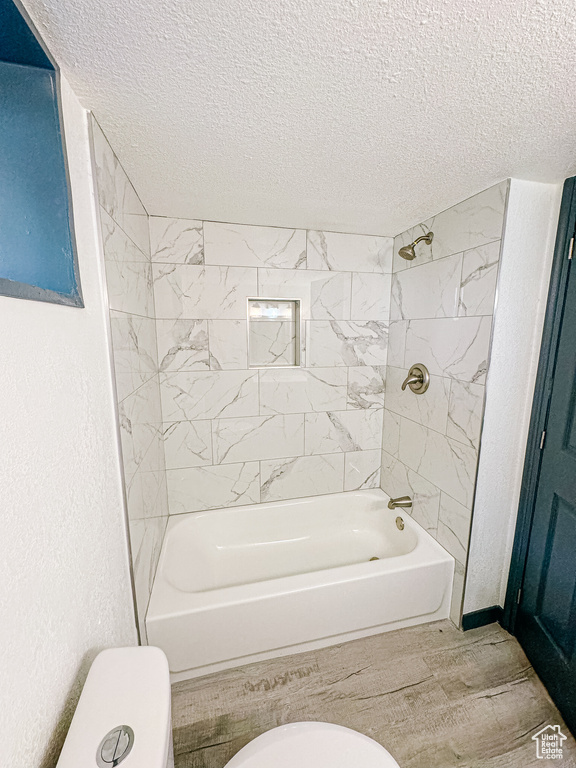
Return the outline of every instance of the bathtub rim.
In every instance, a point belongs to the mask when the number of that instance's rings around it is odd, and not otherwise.
[[[154,621],[219,608],[244,602],[256,602],[273,596],[307,590],[329,585],[369,579],[384,573],[395,573],[401,571],[410,571],[428,564],[443,562],[453,562],[454,558],[418,523],[408,514],[402,514],[405,525],[415,533],[417,538],[416,546],[411,552],[371,561],[342,565],[315,571],[311,571],[209,590],[193,592],[181,590],[171,584],[164,576],[163,567],[167,554],[166,543],[170,534],[187,519],[196,515],[222,512],[247,511],[256,507],[269,506],[277,507],[294,503],[339,497],[359,495],[363,498],[377,497],[379,501],[387,502],[390,497],[380,489],[366,489],[334,494],[330,494],[227,508],[179,514],[170,518],[163,538],[160,556],[145,620]],[[385,513],[394,514],[395,510],[386,509]]]

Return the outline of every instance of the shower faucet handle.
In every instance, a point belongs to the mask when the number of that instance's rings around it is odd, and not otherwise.
[[[401,386],[402,391],[405,391],[406,387],[409,387],[414,394],[422,394],[427,391],[430,383],[430,378],[428,370],[425,365],[418,363],[411,367],[406,378]]]
[[[423,380],[423,375],[408,375],[404,381],[401,387],[402,391],[405,391],[406,387],[411,384],[415,383],[422,384]]]

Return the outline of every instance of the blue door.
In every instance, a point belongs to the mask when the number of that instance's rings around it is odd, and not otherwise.
[[[563,260],[560,266],[561,279],[554,289],[551,299],[554,311],[547,313],[555,325],[550,348],[542,352],[547,358],[546,395],[542,400],[544,428],[536,450],[540,451],[539,465],[532,463],[534,479],[528,543],[525,553],[523,578],[513,630],[570,728],[576,732],[576,272],[572,258],[576,213],[576,186],[571,178],[565,187],[563,210],[569,213],[559,225],[565,228],[565,236],[558,238],[557,260]]]

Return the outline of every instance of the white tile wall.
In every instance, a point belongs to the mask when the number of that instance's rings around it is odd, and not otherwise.
[[[422,264],[420,268],[398,272],[393,276],[392,287],[391,320],[445,317],[453,317],[457,315],[462,269],[462,255],[458,254],[440,260]]]
[[[391,497],[408,495],[412,498],[413,506],[409,511],[417,522],[436,538],[437,534],[440,498],[441,493],[439,488],[403,463],[396,457],[388,453],[384,450],[382,456],[381,485]]]
[[[213,421],[213,450],[214,462],[218,464],[253,461],[302,455],[304,451],[304,417],[301,413],[290,415],[260,416],[238,419],[218,419]]]
[[[344,484],[344,491],[350,491],[364,489],[378,488],[380,484],[381,460],[381,453],[379,449],[345,453]]]
[[[407,466],[462,503],[471,507],[473,494],[477,455],[473,448],[451,439],[440,433],[422,426],[408,419],[402,419],[400,429],[399,459]]]
[[[309,456],[260,462],[261,482],[260,497],[262,501],[275,501],[292,498],[340,492],[344,490],[344,453],[322,456]]]
[[[313,413],[306,414],[305,421],[306,436],[305,441],[305,455],[316,454],[324,454],[342,452],[355,452],[365,450],[373,450],[381,447],[382,437],[382,411],[378,409],[367,409],[337,412]]]
[[[92,119],[93,148],[94,152],[98,199],[101,207],[123,231],[128,237],[146,256],[150,257],[150,247],[148,221],[148,216],[136,192],[98,125]]]
[[[388,321],[374,319],[370,321],[353,322],[337,321],[311,321],[307,323],[307,332],[306,345],[308,365],[321,367],[336,366],[385,365],[387,360]]]
[[[393,273],[409,269],[418,268],[424,263],[467,251],[501,239],[508,187],[509,182],[505,181],[467,199],[394,237]],[[412,242],[417,238],[431,231],[435,234],[431,245],[421,242],[416,247],[416,259],[407,261],[398,256],[399,248]]]
[[[145,612],[151,592],[164,534],[169,516],[163,516],[144,519],[130,520],[130,534],[132,558],[135,585],[136,599],[138,606],[141,632],[145,632],[142,637],[146,638],[144,620]]]
[[[246,369],[248,365],[248,349],[246,327],[245,320],[208,320],[210,370]]]
[[[257,287],[256,270],[243,267],[223,266],[201,266],[185,264],[171,264],[163,263],[153,265],[154,293],[157,318],[178,319],[246,319],[246,298],[256,295]]]
[[[166,469],[178,469],[212,464],[212,423],[208,420],[192,421],[181,421],[164,424],[163,433],[165,452]]]
[[[347,396],[348,408],[357,408],[361,409],[372,408],[383,408],[386,383],[386,366],[382,365],[378,366],[366,366],[356,366],[348,368],[348,385]]]
[[[481,427],[484,396],[484,386],[452,379],[450,385],[450,396],[448,408],[448,419],[446,431],[446,436],[478,449]]]
[[[424,394],[410,397],[407,389],[402,392],[401,385],[408,375],[408,368],[399,368],[388,366],[387,371],[387,382],[386,405],[387,409],[399,415],[442,433],[446,433],[450,390],[450,379],[432,375],[429,388]]]
[[[471,510],[445,493],[441,493],[437,540],[460,562],[464,563],[466,558],[471,519]]]
[[[383,435],[381,487],[392,496],[412,494],[414,503],[410,513],[457,559],[451,617],[459,621],[479,447],[484,395],[484,385],[489,362],[490,337],[508,182],[503,182],[406,231],[395,238],[394,251]],[[429,390],[421,397],[400,389],[410,365],[423,362],[431,373]],[[398,249],[431,230],[434,234],[432,245],[421,243],[416,246],[416,258],[409,263],[398,256]]]
[[[163,372],[176,371],[210,370],[210,361],[208,347],[208,320],[166,320],[158,319],[156,323],[158,342],[158,362],[159,370]]]
[[[500,249],[500,239],[486,245],[464,252],[463,256],[459,310],[458,314],[462,316],[473,315],[493,315]]]
[[[358,320],[372,320],[376,318],[388,318],[390,314],[390,299],[391,275],[385,274],[354,273],[352,277],[351,318]]]
[[[297,365],[298,355],[297,345],[298,335],[296,321],[271,320],[251,321],[249,327],[249,366],[254,367],[276,367],[293,366]]]
[[[203,510],[211,508],[251,504],[260,501],[259,462],[254,462],[220,465],[172,470],[167,470],[168,494],[170,513],[175,514]]]
[[[334,319],[338,320],[350,319],[352,274],[348,272],[338,272],[328,273],[320,271],[301,269],[297,270],[277,269],[258,269],[258,295],[274,298],[300,298],[302,315],[305,319],[328,320]]]
[[[168,515],[168,504],[159,380],[158,348],[157,344],[150,239],[147,214],[134,189],[96,122],[92,121],[94,157],[109,303],[122,449],[137,606],[142,637],[146,638],[144,620]],[[176,328],[173,323],[162,336],[167,343],[172,332],[174,338],[171,345],[162,347],[163,366],[169,371],[173,365],[202,366],[201,336],[207,332],[199,326],[192,328]],[[174,229],[169,228],[170,236],[174,238]]]
[[[210,419],[226,417],[256,416],[259,411],[258,384],[258,375],[257,371],[226,370],[224,371],[198,372],[182,371],[160,375],[160,382],[163,418],[168,421],[181,420]]]
[[[408,321],[402,320],[390,322],[389,327],[388,351],[387,360],[388,364],[397,367],[404,367],[405,356],[406,336]]]
[[[409,320],[406,329],[404,367],[411,367],[413,361],[422,362],[427,366],[431,374],[436,374],[459,380],[484,384],[487,369],[492,316],[481,317],[462,317],[431,320]]]
[[[253,226],[208,222],[204,222],[204,238],[205,264],[219,265],[280,268],[289,269],[306,268],[306,236],[303,230],[284,229],[275,227]]]
[[[282,229],[151,217],[151,235],[162,406],[170,513],[373,486],[379,483],[380,465],[376,457],[381,447],[393,241],[388,238]],[[256,297],[301,299],[302,366],[297,368],[248,368],[247,331],[247,298]],[[251,364],[289,364],[295,327],[287,323],[258,321],[257,336],[251,331]]]
[[[165,262],[175,264],[179,263],[186,264],[204,264],[203,224],[201,221],[151,216],[149,221],[150,227],[150,247],[153,261],[158,263]]]
[[[307,254],[307,266],[311,269],[316,269],[340,271],[350,271],[386,274],[392,273],[392,261],[393,243],[391,238],[317,231],[308,231],[307,236],[308,243]]]
[[[259,374],[260,400],[260,410],[262,414],[322,412],[329,410],[346,410],[349,371],[345,368],[319,368],[311,369],[299,368],[297,369],[261,370]]]
[[[398,457],[399,446],[400,442],[400,429],[402,418],[385,407],[383,418],[383,438],[382,445],[383,451],[396,458]]]

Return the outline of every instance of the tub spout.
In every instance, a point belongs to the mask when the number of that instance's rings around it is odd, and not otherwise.
[[[402,508],[407,508],[412,507],[412,499],[408,496],[402,496],[404,497],[391,498],[388,503],[388,509],[394,509],[399,507]]]

